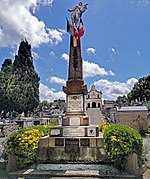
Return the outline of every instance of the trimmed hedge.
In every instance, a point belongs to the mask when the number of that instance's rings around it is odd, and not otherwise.
[[[109,124],[105,130],[104,133],[104,140],[106,152],[108,156],[108,157],[112,158],[113,161],[114,159],[115,165],[118,168],[124,169],[127,159],[128,155],[132,153],[136,153],[139,157],[140,156],[142,155],[143,141],[143,140],[139,132],[134,129],[130,127],[119,124]]]

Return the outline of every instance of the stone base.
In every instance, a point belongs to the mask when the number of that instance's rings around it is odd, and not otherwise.
[[[62,126],[75,126],[73,125],[78,126],[76,125],[81,126],[88,126],[89,124],[89,120],[88,116],[84,115],[80,115],[76,114],[78,115],[73,114],[75,115],[69,114],[71,115],[68,114],[67,116],[63,117],[62,124]]]
[[[88,138],[90,137],[83,137],[77,138],[79,137],[74,138],[54,137],[45,137],[40,139],[37,155],[37,158],[38,162],[52,163],[64,161],[90,161],[94,162],[95,161],[106,160],[106,156],[104,148],[103,138],[98,137],[92,138],[94,137]]]
[[[50,135],[52,137],[72,137],[70,138],[75,137],[73,138],[78,137],[97,137],[99,135],[98,128],[97,126],[93,125],[89,126],[58,126],[51,128]]]

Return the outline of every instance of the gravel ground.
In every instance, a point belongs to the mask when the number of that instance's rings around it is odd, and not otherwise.
[[[127,173],[123,171],[121,171],[113,167],[108,165],[96,164],[70,164],[72,165],[68,164],[39,164],[37,167],[37,171],[49,171],[47,170],[53,171],[57,170],[57,171],[62,170],[81,171],[83,170],[87,171],[91,171],[91,170],[95,171],[95,170],[100,172],[101,175],[115,175],[124,174],[126,175]]]

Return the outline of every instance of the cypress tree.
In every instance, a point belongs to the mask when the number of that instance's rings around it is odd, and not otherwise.
[[[5,118],[6,117],[6,113],[10,112],[11,110],[11,105],[10,100],[7,94],[8,87],[9,85],[9,81],[12,74],[12,60],[10,59],[5,59],[0,72],[0,113],[4,112],[3,113],[3,116],[1,116]]]
[[[21,42],[19,48],[18,53],[15,57],[15,59],[13,65],[13,69],[8,92],[12,102],[13,110],[19,113],[20,115],[23,111],[26,117],[28,113],[30,111],[31,111],[38,106],[39,102],[39,81],[40,79],[34,68],[32,55],[31,52],[31,45],[27,42],[29,41],[25,40]]]

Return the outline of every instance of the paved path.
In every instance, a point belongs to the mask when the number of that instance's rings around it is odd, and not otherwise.
[[[144,138],[143,141],[145,151],[147,160],[150,162],[150,137],[148,138]]]
[[[4,142],[5,138],[0,138],[0,162],[2,159],[1,155],[2,156],[3,147],[2,144]]]
[[[103,123],[102,118],[102,114],[99,108],[88,108],[86,112],[87,116],[89,116],[89,123],[91,124],[98,125],[99,123]]]

